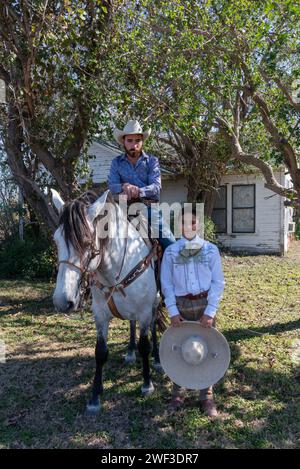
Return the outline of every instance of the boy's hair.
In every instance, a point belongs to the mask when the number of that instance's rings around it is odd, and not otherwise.
[[[185,215],[189,215],[190,214],[198,219],[198,215],[197,210],[196,203],[189,203],[187,204],[182,206],[181,210],[179,213],[178,219],[182,222]]]

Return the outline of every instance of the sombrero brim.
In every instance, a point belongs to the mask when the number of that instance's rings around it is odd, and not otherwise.
[[[224,375],[230,363],[230,349],[227,340],[219,331],[214,328],[204,328],[199,322],[189,321],[183,321],[179,327],[171,327],[165,331],[161,339],[159,351],[161,365],[169,378],[178,385],[185,388],[197,390],[205,389],[219,381]],[[184,359],[181,352],[181,345],[190,337],[195,335],[200,336],[206,343],[208,350],[206,358],[198,365],[192,365],[187,363]]]

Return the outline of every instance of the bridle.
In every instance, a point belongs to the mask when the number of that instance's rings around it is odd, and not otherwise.
[[[95,248],[95,244],[94,239],[89,247],[90,249],[91,247],[91,254],[89,257],[85,267],[84,267],[81,265],[77,265],[67,260],[62,260],[58,262],[58,266],[61,264],[66,264],[80,271],[83,276],[88,270],[89,265],[92,260],[96,257],[101,254],[101,251],[96,249]]]
[[[62,260],[58,262],[58,268],[61,264],[65,264],[76,269],[81,273],[81,277],[79,282],[78,289],[80,300],[80,308],[84,300],[84,299],[88,299],[89,295],[88,291],[93,281],[93,274],[90,272],[88,270],[90,263],[95,257],[101,254],[100,250],[95,248],[95,240],[93,240],[89,247],[91,254],[88,259],[86,266],[78,265],[67,260]],[[128,220],[127,222],[124,251],[120,268],[115,278],[116,281],[119,280],[121,273],[123,269],[127,250],[128,232]],[[95,270],[100,266],[101,260],[100,261]]]
[[[91,262],[94,258],[101,254],[101,252],[99,249],[95,249],[95,241],[93,240],[90,246],[91,250],[91,254],[88,259],[85,266],[75,264],[67,260],[62,260],[58,262],[58,268],[61,264],[65,264],[76,269],[81,273],[81,277],[79,282],[78,289],[80,300],[80,305],[82,305],[83,300],[88,289],[90,285],[90,278],[89,280],[90,273],[88,269]],[[99,265],[101,261],[101,259],[97,267],[97,269]]]
[[[67,260],[62,260],[58,262],[58,266],[61,264],[65,264],[76,269],[82,274],[79,283],[78,288],[80,307],[82,307],[82,303],[87,300],[90,294],[90,287],[94,285],[101,289],[106,288],[110,291],[105,293],[106,301],[113,316],[124,319],[117,310],[112,297],[114,292],[118,290],[125,296],[124,288],[130,284],[144,272],[150,264],[153,256],[157,255],[158,249],[158,241],[154,242],[151,250],[126,276],[123,280],[118,282],[122,273],[127,252],[128,236],[128,229],[129,221],[127,220],[125,243],[122,259],[119,270],[115,278],[116,283],[111,286],[106,286],[101,284],[100,281],[95,279],[93,272],[89,272],[88,270],[90,263],[97,255],[101,254],[101,251],[95,248],[95,240],[92,241],[89,247],[91,254],[89,257],[85,266],[75,264]],[[101,258],[95,270],[98,269],[102,259]]]

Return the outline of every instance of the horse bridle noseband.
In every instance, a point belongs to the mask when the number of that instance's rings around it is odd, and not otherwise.
[[[85,295],[90,285],[89,278],[89,274],[88,269],[91,261],[97,256],[101,254],[100,250],[95,249],[95,245],[92,241],[91,248],[91,256],[89,257],[85,267],[78,265],[67,260],[62,260],[58,262],[58,266],[60,266],[60,264],[65,264],[76,269],[81,273],[81,277],[79,282],[78,289],[80,301],[80,305],[81,307],[84,300]],[[88,294],[87,297],[89,296]]]
[[[66,264],[79,270],[83,276],[87,272],[90,262],[97,256],[102,253],[101,252],[100,250],[95,250],[94,241],[91,245],[91,255],[87,262],[86,267],[82,267],[80,264],[79,266],[67,260],[62,260],[58,262],[58,266],[61,264]]]

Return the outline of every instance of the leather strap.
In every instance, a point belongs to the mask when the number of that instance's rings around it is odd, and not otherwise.
[[[116,306],[112,295],[114,291],[114,287],[110,287],[110,293],[106,293],[107,303],[108,306],[113,316],[120,319],[124,320],[124,319],[119,312]]]
[[[113,286],[108,287],[109,292],[105,293],[106,301],[107,299],[107,304],[109,308],[112,315],[120,319],[124,319],[118,310],[113,299],[113,293],[116,291],[120,291],[125,297],[126,295],[124,289],[140,276],[149,266],[153,257],[157,254],[157,249],[158,243],[156,242],[153,247],[150,253],[141,260],[126,276],[122,281],[117,284]],[[94,281],[94,284],[100,288],[104,288],[104,285],[101,285],[99,281]]]
[[[189,294],[183,296],[180,298],[186,298],[190,300],[195,300],[207,297],[208,295],[208,291],[204,291],[199,294],[195,295]]]

